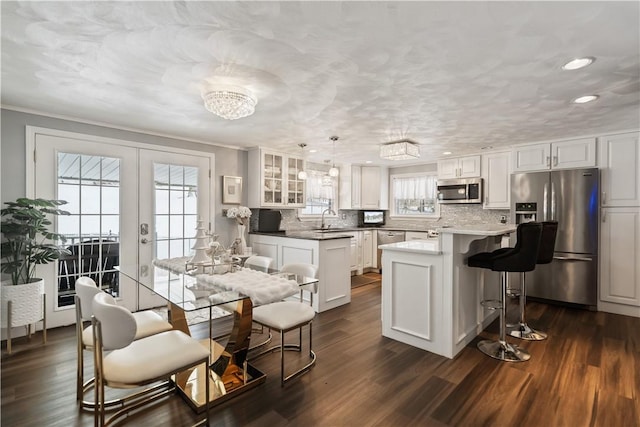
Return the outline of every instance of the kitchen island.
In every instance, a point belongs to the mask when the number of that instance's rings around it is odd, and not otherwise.
[[[347,233],[312,231],[285,231],[281,232],[251,232],[248,237],[254,253],[272,258],[277,269],[281,269],[284,264],[299,263],[308,263],[318,266],[318,289],[313,298],[313,306],[316,312],[322,312],[351,302],[350,258],[351,244],[351,235]],[[310,297],[305,291],[305,298]]]
[[[497,299],[499,292],[499,273],[466,266],[466,259],[473,254],[499,249],[503,235],[515,232],[516,226],[507,224],[451,227],[439,229],[440,245],[422,241],[412,241],[382,245],[382,335],[449,358],[454,357],[486,327],[498,314],[484,308],[479,303],[484,299]]]

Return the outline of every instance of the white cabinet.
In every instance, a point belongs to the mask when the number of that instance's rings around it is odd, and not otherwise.
[[[598,305],[598,310],[631,316],[640,317],[640,254],[640,132],[627,133],[599,137],[599,165],[601,173],[601,207],[600,248],[600,299]]]
[[[553,143],[551,146],[552,156],[551,169],[581,168],[592,167],[596,167],[596,142],[595,138],[577,139],[576,140]]]
[[[551,145],[547,143],[539,144],[523,146],[514,148],[513,153],[513,168],[514,172],[526,171],[547,170],[551,167]]]
[[[600,310],[640,317],[640,261],[640,211],[640,207],[633,208],[605,208],[601,210],[600,247],[600,302],[598,306]]]
[[[293,238],[255,234],[249,234],[249,240],[256,254],[272,256],[276,266],[279,270],[284,264],[295,263],[310,263],[318,266],[318,284],[317,293],[313,299],[314,309],[318,312],[325,311],[350,302],[351,298],[351,288],[349,264],[350,238],[308,239]],[[294,295],[295,300],[300,295]]]
[[[350,271],[359,270],[360,260],[360,246],[358,236],[355,232],[351,238],[350,245]]]
[[[351,238],[350,267],[351,271],[356,273],[354,274],[362,274],[364,269],[374,268],[374,256],[375,232],[371,230],[364,230],[362,231],[352,231],[346,232],[354,237]]]
[[[340,179],[340,194],[339,205],[340,209],[388,209],[388,171],[387,167],[371,166],[347,165],[342,167],[342,171]]]
[[[626,206],[640,206],[640,145],[639,141],[640,133],[635,132],[622,134],[599,137],[599,152],[601,176],[601,203],[603,207]]]
[[[362,231],[362,264],[363,268],[373,268],[373,231],[369,230]]]
[[[585,138],[575,140],[519,146],[514,148],[513,153],[513,171],[515,172],[560,169],[596,167],[596,142],[595,138]]]
[[[305,207],[305,181],[298,179],[298,172],[304,169],[305,165],[304,161],[300,158],[257,148],[250,150],[248,156],[248,170],[260,172],[255,174],[249,174],[248,191],[248,203],[250,208],[267,207]]]
[[[372,240],[371,244],[372,250],[372,268],[375,269],[379,269],[380,267],[378,264],[378,239],[377,235],[378,231],[376,230],[372,230],[371,235]]]
[[[420,240],[428,240],[429,236],[428,232],[421,232],[407,231],[405,234],[405,241]]]
[[[383,167],[373,166],[362,166],[360,181],[361,201],[360,205],[361,209],[388,209],[388,169]]]
[[[480,177],[481,173],[481,156],[466,156],[468,157],[454,158],[438,161],[437,166],[439,179],[463,178]]]
[[[345,164],[340,166],[341,172],[339,178],[339,200],[338,207],[341,209],[360,209],[361,197],[361,166],[357,165]]]
[[[497,152],[487,154],[482,156],[482,169],[484,181],[484,195],[483,208],[488,209],[510,209],[510,162],[511,152]]]

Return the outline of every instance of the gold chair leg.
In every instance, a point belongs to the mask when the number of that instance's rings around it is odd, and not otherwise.
[[[46,297],[47,296],[43,295],[43,344],[46,344],[47,337],[46,318]]]
[[[83,353],[82,344],[78,343],[77,356],[77,377],[76,396],[76,400],[81,403],[83,399],[83,393],[84,389],[83,385],[84,379],[84,360]]]
[[[12,309],[12,301],[8,301],[7,308],[7,315],[8,319],[7,328],[7,348],[8,354],[12,353],[11,329],[12,321],[12,315],[11,317]]]

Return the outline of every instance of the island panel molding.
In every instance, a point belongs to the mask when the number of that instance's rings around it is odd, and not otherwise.
[[[452,359],[497,317],[497,313],[482,307],[480,302],[485,299],[496,299],[499,291],[499,273],[468,267],[465,260],[475,253],[491,251],[500,247],[502,236],[513,232],[516,228],[512,225],[495,224],[451,227],[439,229],[441,242],[439,249],[431,242],[416,240],[381,245],[382,253],[382,335]],[[430,329],[426,334],[424,313],[428,313]],[[406,266],[419,266],[420,272]]]

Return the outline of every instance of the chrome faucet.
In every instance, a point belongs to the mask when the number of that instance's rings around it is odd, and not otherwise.
[[[322,230],[327,229],[331,226],[329,225],[325,225],[325,221],[324,217],[327,212],[332,215],[336,215],[335,210],[334,212],[331,208],[327,208],[322,212],[321,221],[321,227],[320,227]]]

